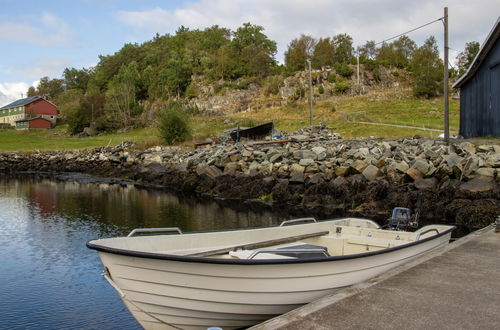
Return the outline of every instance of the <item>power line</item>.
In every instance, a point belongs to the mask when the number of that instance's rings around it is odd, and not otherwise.
[[[374,46],[381,44],[394,39],[402,36],[417,30],[432,24],[439,21],[442,21],[444,17],[440,17],[442,18],[437,19],[420,26],[405,32],[392,37],[384,40],[375,44]]]

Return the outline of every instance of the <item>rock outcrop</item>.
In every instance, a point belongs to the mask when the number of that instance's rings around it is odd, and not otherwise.
[[[190,105],[202,112],[219,115],[238,112],[265,107],[279,106],[295,102],[299,100],[306,100],[308,96],[306,90],[309,85],[309,71],[300,71],[289,77],[277,76],[271,77],[266,81],[256,81],[252,79],[239,79],[235,81],[224,81],[208,82],[201,76],[192,76],[192,86],[198,92],[189,101]],[[313,72],[312,77],[312,90],[315,100],[326,100],[340,94],[347,95],[355,95],[382,88],[395,88],[408,85],[409,79],[409,73],[401,69],[380,67],[376,70],[371,70],[360,64],[360,86],[357,86],[357,78],[355,66],[351,65],[351,74],[343,77],[334,69],[330,68]],[[275,86],[274,91],[270,91],[270,82],[274,82]],[[340,84],[345,87],[339,89]]]

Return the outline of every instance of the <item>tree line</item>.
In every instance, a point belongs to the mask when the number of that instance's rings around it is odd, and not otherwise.
[[[58,105],[61,115],[68,124],[71,133],[77,133],[90,126],[97,130],[110,130],[150,124],[151,118],[146,117],[144,108],[146,103],[177,101],[184,100],[197,96],[197,91],[191,80],[197,75],[208,81],[232,81],[242,78],[254,78],[258,81],[273,75],[291,75],[305,69],[308,59],[314,69],[330,68],[345,76],[352,74],[352,64],[356,63],[356,55],[367,69],[376,70],[381,66],[393,66],[411,71],[414,79],[414,91],[416,96],[430,97],[439,93],[442,83],[442,64],[434,37],[429,37],[422,46],[418,47],[415,42],[405,35],[394,41],[377,46],[373,40],[354,50],[352,38],[347,33],[318,39],[303,34],[290,42],[285,53],[285,64],[279,64],[275,57],[277,50],[276,42],[267,37],[262,26],[245,23],[234,31],[216,25],[202,30],[191,30],[182,26],[174,34],[156,35],[152,40],[139,44],[126,44],[113,55],[99,56],[99,61],[94,68],[65,68],[61,78],[42,77],[36,88],[32,87],[27,91],[28,96],[41,95]],[[479,48],[477,43],[469,43],[457,62],[461,71],[466,68]]]

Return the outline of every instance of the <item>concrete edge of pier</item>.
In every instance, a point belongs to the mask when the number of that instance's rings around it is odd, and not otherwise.
[[[365,303],[370,303],[366,297],[371,295],[400,290],[412,291],[411,286],[406,283],[404,287],[395,289],[386,283],[392,282],[399,277],[405,280],[412,275],[402,274],[435,258],[454,251],[463,255],[468,248],[456,250],[465,244],[472,243],[487,235],[495,235],[494,226],[490,225],[467,235],[442,248],[389,271],[369,280],[338,291],[294,310],[249,328],[255,330],[283,328],[287,329],[304,328],[308,329],[319,328],[329,329],[339,321],[338,315],[345,315],[346,306],[339,306],[344,304],[353,308],[357,305],[347,301],[358,299],[359,313],[345,318],[357,318],[357,321],[343,320],[344,328],[351,328],[350,324],[357,323],[352,328],[360,326],[359,318],[363,318],[362,308],[374,310],[384,310],[383,306],[364,307]],[[390,306],[390,300],[401,300],[396,303],[405,303],[405,299],[415,294],[411,292],[403,292],[404,298],[398,297],[388,297]],[[389,328],[386,323],[375,324],[372,317],[369,322],[369,328],[375,329],[382,328]],[[411,325],[411,315],[405,327],[412,328],[421,328],[417,322]],[[498,239],[494,239],[496,249],[500,250],[500,233]],[[498,275],[499,268],[495,268],[492,274],[480,274],[483,276]],[[450,270],[445,268],[445,271],[457,273],[456,269]],[[421,297],[421,303],[425,304],[425,297]],[[428,313],[426,309],[435,307],[426,306],[423,310]],[[437,266],[432,264],[426,268]],[[484,257],[491,259],[492,255]],[[467,274],[461,275],[467,279]],[[357,299],[356,295],[364,297]],[[420,311],[411,311],[416,314]],[[475,255],[473,259],[479,259]],[[467,256],[461,258],[472,258]],[[439,309],[434,312],[439,313]],[[373,317],[377,319],[378,315]],[[442,273],[438,275],[442,277]],[[496,277],[496,281],[500,282]]]

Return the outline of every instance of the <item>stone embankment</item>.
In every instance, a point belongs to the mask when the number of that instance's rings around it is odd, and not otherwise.
[[[321,218],[350,215],[363,216],[383,221],[394,206],[402,206],[420,210],[421,223],[434,222],[459,224],[472,229],[491,223],[500,212],[500,144],[480,144],[457,140],[447,145],[441,140],[417,138],[410,138],[386,140],[374,139],[345,140],[323,127],[315,127],[287,135],[280,141],[251,142],[235,144],[218,144],[186,152],[177,147],[156,147],[143,151],[133,150],[131,143],[123,143],[115,147],[98,148],[91,150],[0,154],[0,172],[8,173],[27,171],[52,172],[77,172],[131,180],[141,185],[155,185],[189,194],[214,197],[227,201],[245,201],[250,208],[257,205],[297,215],[314,215]]]

